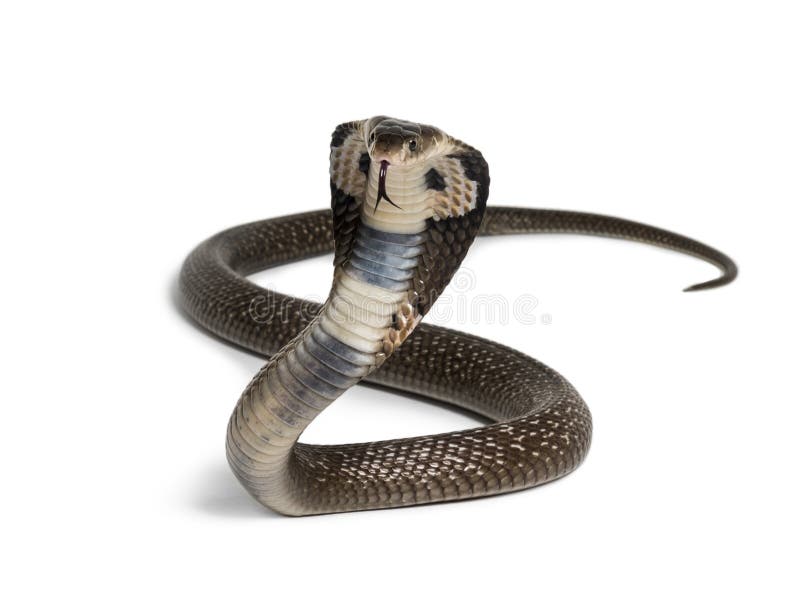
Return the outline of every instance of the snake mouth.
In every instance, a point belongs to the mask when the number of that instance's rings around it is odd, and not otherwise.
[[[384,159],[380,161],[380,166],[378,184],[378,192],[374,211],[377,211],[380,202],[384,199],[393,206],[399,209],[403,209],[393,202],[389,197],[386,191],[386,180],[387,172],[390,162]]]

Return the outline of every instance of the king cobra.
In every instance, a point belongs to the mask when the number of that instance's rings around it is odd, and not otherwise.
[[[697,290],[724,285],[734,280],[738,269],[728,256],[695,240],[658,228],[613,217],[566,211],[486,206],[490,182],[487,163],[479,151],[432,126],[384,117],[340,124],[332,134],[330,157],[331,209],[265,220],[225,230],[204,242],[187,257],[180,274],[180,293],[185,310],[196,322],[218,336],[269,358],[239,398],[228,425],[226,445],[228,463],[246,490],[262,504],[284,515],[304,515],[406,506],[479,497],[533,487],[568,474],[582,463],[589,449],[592,427],[591,412],[571,384],[554,370],[520,352],[489,340],[420,322],[455,273],[476,236],[530,233],[574,233],[633,240],[693,255],[720,268],[720,277],[686,289]],[[297,440],[314,418],[353,385],[362,381],[426,397],[468,410],[487,419],[487,426],[443,434],[345,445],[311,445]],[[334,251],[333,283],[326,302],[320,305],[261,288],[245,278],[250,273]]]

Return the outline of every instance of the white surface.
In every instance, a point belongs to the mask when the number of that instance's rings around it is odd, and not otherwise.
[[[798,475],[797,283],[800,115],[798,5],[788,2],[441,3],[411,2],[301,4],[162,2],[5,2],[0,9],[0,216],[3,276],[2,407],[0,411],[2,588],[463,589],[581,588],[620,589],[797,589]],[[175,275],[184,256],[203,238],[232,224],[328,205],[327,158],[329,135],[336,123],[383,113],[432,123],[483,149],[492,169],[491,203],[598,211],[650,222],[700,239],[731,254],[741,266],[741,280],[721,290],[685,295],[680,288],[715,275],[701,262],[644,246],[585,238],[521,237],[480,241],[469,255],[462,304],[482,295],[536,296],[538,324],[438,317],[438,321],[510,344],[554,366],[576,385],[594,411],[595,433],[590,457],[574,475],[540,489],[491,499],[410,509],[296,519],[276,517],[250,501],[226,467],[223,450],[225,423],[237,397],[262,361],[209,338],[182,319],[171,301]],[[448,430],[476,424],[469,417],[391,394],[360,388],[343,396],[303,437],[310,442],[339,442]],[[325,295],[330,261],[321,259],[260,275],[257,280],[300,295]]]

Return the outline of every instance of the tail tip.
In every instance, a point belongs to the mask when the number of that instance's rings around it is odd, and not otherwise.
[[[692,285],[689,286],[683,289],[683,292],[694,292],[712,289],[726,285],[732,282],[735,276],[725,275],[716,279]]]

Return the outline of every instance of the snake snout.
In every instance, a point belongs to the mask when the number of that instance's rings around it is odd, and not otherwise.
[[[388,133],[384,133],[375,136],[372,143],[371,148],[370,155],[373,161],[387,161],[393,165],[401,165],[412,162],[414,153],[417,152],[421,142],[419,138],[415,135]]]

